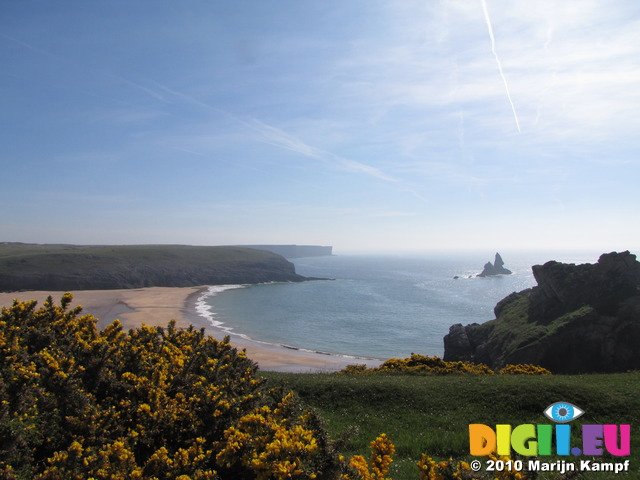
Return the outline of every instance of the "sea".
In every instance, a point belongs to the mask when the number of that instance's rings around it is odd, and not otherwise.
[[[506,266],[513,274],[490,277],[477,277],[487,260],[493,262],[495,253],[377,254],[350,254],[292,259],[298,274],[329,279],[297,283],[273,283],[254,285],[231,285],[210,287],[197,302],[197,311],[217,329],[250,340],[302,350],[375,359],[404,358],[413,353],[442,356],[444,352],[443,339],[453,324],[483,323],[495,318],[493,311],[495,304],[508,295],[537,285],[530,266],[553,260],[574,264],[595,263],[602,252],[500,252]]]

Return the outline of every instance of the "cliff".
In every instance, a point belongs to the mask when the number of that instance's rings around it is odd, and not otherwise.
[[[1,243],[0,248],[0,291],[37,290],[49,290],[66,291],[88,289],[114,289],[159,286],[175,287],[226,284],[250,284],[268,282],[296,282],[306,280],[303,276],[296,274],[294,265],[281,256],[267,251],[237,247],[222,247],[166,245],[90,246],[62,245],[40,245],[16,243]]]
[[[494,309],[495,319],[483,324],[453,325],[444,339],[444,360],[466,360],[485,363],[495,370],[508,364],[525,363],[536,364],[558,373],[618,372],[640,368],[640,296],[640,264],[634,255],[627,252],[603,254],[596,264],[573,265],[553,261],[531,267],[538,286],[511,295],[500,301]]]
[[[332,246],[299,245],[240,245],[240,247],[250,248],[264,250],[277,254],[289,259],[307,257],[328,256],[332,256]]]

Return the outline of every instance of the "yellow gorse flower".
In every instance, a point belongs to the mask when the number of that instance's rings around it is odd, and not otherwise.
[[[379,373],[387,374],[391,373],[423,375],[449,375],[453,374],[482,375],[506,374],[511,375],[548,375],[552,373],[542,367],[531,365],[510,365],[496,372],[492,370],[486,365],[460,361],[445,361],[436,356],[426,356],[413,353],[410,357],[403,359],[389,359],[378,367],[369,369],[364,365],[350,365],[338,373],[344,375],[374,374]]]
[[[71,294],[65,294],[56,306],[50,297],[39,309],[35,302],[15,302],[11,307],[3,308],[0,319],[0,428],[7,436],[0,460],[0,477],[9,480],[17,477],[44,480],[182,479],[210,480],[228,476],[223,471],[230,467],[229,476],[249,478],[313,478],[321,471],[316,458],[323,455],[317,436],[322,434],[310,413],[303,411],[292,394],[272,392],[263,387],[264,381],[255,375],[257,366],[229,344],[228,339],[219,341],[194,328],[177,329],[172,321],[166,328],[143,326],[125,333],[117,320],[98,332],[95,317],[81,314],[79,306],[70,310]]]

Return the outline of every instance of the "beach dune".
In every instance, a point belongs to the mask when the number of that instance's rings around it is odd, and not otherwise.
[[[205,293],[207,286],[200,287],[154,287],[134,289],[106,290],[83,290],[71,292],[74,298],[72,306],[82,306],[83,313],[93,315],[99,320],[98,327],[103,328],[114,320],[119,319],[125,330],[136,328],[144,324],[148,326],[166,326],[170,320],[175,320],[177,327],[186,328],[191,325],[197,328],[205,328],[207,333],[219,339],[223,338],[227,333],[210,325],[205,318],[199,315],[195,308],[196,301]],[[298,350],[251,340],[231,334],[231,342],[237,349],[245,349],[249,358],[258,363],[260,369],[268,371],[309,372],[321,372],[338,371],[350,364],[366,364],[370,366],[376,366],[382,362],[377,360],[363,359]],[[22,301],[36,300],[40,306],[49,295],[57,303],[65,292],[57,291],[26,291],[22,292],[0,293],[0,306],[10,306],[15,299]]]

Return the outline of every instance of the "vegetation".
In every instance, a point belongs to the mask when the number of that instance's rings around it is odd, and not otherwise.
[[[479,423],[491,426],[499,424],[541,424],[550,423],[542,412],[547,406],[560,400],[574,403],[587,413],[570,424],[576,434],[581,424],[632,424],[631,452],[640,450],[640,437],[634,429],[640,422],[640,404],[636,401],[640,372],[614,374],[570,375],[412,375],[386,374],[360,375],[314,374],[297,374],[273,372],[259,372],[271,385],[293,390],[303,402],[325,420],[330,439],[346,439],[339,452],[347,458],[357,455],[369,457],[370,442],[382,433],[394,444],[395,452],[388,476],[395,480],[419,478],[416,465],[425,453],[437,463],[453,460],[453,469],[459,461],[470,462],[468,424]],[[611,474],[591,472],[575,478],[611,480]],[[632,456],[629,478],[634,478],[640,465],[637,456]],[[543,480],[560,478],[556,474],[540,473],[536,479]],[[570,457],[571,462],[583,457]],[[615,461],[610,457],[602,457],[607,461]],[[544,459],[555,460],[555,457],[540,457]],[[572,445],[579,444],[577,436]]]
[[[98,332],[95,318],[69,306],[73,297],[67,293],[56,306],[50,297],[40,309],[35,302],[15,302],[0,314],[0,479],[58,480],[157,479],[325,479],[348,480],[417,479],[459,480],[495,478],[487,473],[469,471],[468,430],[469,423],[499,424],[546,423],[540,408],[562,399],[580,406],[591,423],[639,423],[640,407],[635,401],[640,373],[608,375],[576,376],[528,375],[532,367],[510,366],[506,375],[451,374],[441,375],[442,360],[419,356],[394,361],[375,374],[291,374],[258,372],[255,364],[227,343],[211,338],[201,330],[175,328],[173,321],[165,328],[142,327],[125,333],[117,321]],[[506,470],[495,476],[500,479],[543,479],[560,478]],[[428,364],[436,365],[437,375],[403,375],[398,372]],[[640,446],[632,436],[632,452]],[[582,478],[608,478],[583,474]]]
[[[496,374],[517,375],[551,375],[550,371],[542,367],[531,365],[508,365],[496,372],[485,365],[464,361],[445,361],[436,356],[431,357],[412,353],[407,359],[389,359],[378,367],[368,368],[364,365],[350,365],[338,373],[342,375],[377,374],[401,374],[424,375],[492,375]]]
[[[81,315],[78,308],[68,309],[72,296],[66,293],[58,307],[50,299],[38,310],[34,302],[14,302],[13,307],[1,309],[0,326],[0,479],[68,480],[95,479],[173,479],[256,478],[261,479],[312,478],[330,471],[336,463],[319,421],[312,413],[303,410],[292,394],[279,388],[265,388],[263,379],[256,376],[256,365],[228,344],[228,339],[218,341],[194,329],[176,329],[173,322],[166,328],[143,327],[124,333],[117,321],[99,333],[96,328],[96,318]]]
[[[50,290],[67,291],[71,290],[137,288],[155,286],[173,286],[177,287],[241,283],[257,283],[271,281],[301,281],[305,278],[296,274],[294,265],[282,257],[273,253],[257,249],[225,246],[145,245],[121,245],[91,246],[9,243],[0,243],[0,291],[35,290]]]

